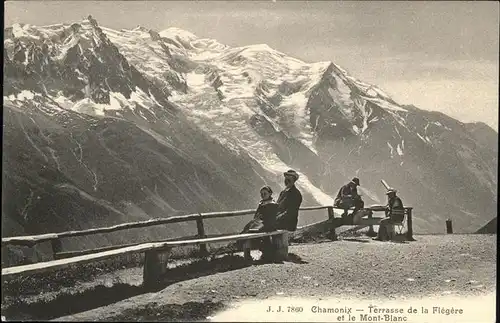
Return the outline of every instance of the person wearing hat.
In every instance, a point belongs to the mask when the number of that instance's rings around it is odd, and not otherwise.
[[[276,221],[277,209],[278,205],[274,201],[272,196],[273,192],[270,186],[265,186],[260,189],[260,193],[261,199],[254,215],[254,217],[244,228],[242,233],[251,232],[270,232],[275,230],[276,225]]]
[[[294,170],[289,170],[283,173],[284,179],[285,189],[281,191],[279,197],[277,201],[278,206],[277,229],[282,229],[290,231],[295,231],[297,227],[298,219],[298,213],[300,206],[302,202],[302,196],[299,190],[296,188],[295,183],[299,178],[299,174]]]
[[[344,212],[342,216],[347,216],[349,208],[354,207],[354,211],[351,215],[355,214],[356,212],[364,207],[364,202],[360,196],[357,191],[357,186],[360,186],[359,178],[354,177],[350,182],[343,186],[342,186],[337,195],[334,202],[335,207],[344,209]]]
[[[385,241],[390,239],[390,233],[392,232],[393,224],[402,222],[404,218],[404,207],[401,199],[397,195],[397,190],[391,188],[387,190],[386,194],[388,197],[388,203],[386,207],[386,217],[379,222],[379,228],[377,236],[374,240]]]
[[[270,232],[274,231],[276,227],[276,218],[278,206],[272,196],[273,192],[270,186],[265,186],[260,189],[261,199],[254,215],[254,218],[246,225],[241,233]],[[257,242],[262,255],[261,260],[272,260],[273,256],[273,247],[269,237],[264,237]],[[240,243],[241,247],[244,244]]]

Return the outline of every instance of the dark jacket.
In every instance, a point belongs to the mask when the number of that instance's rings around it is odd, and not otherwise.
[[[295,231],[297,227],[298,219],[298,214],[299,208],[302,202],[302,196],[299,190],[294,185],[287,189],[286,189],[281,192],[277,201],[278,206],[278,210],[277,229],[282,229],[290,231]]]
[[[403,221],[404,217],[404,207],[401,199],[397,196],[394,197],[390,199],[389,198],[388,204],[386,208],[386,215],[392,218],[390,219],[395,222],[399,222]]]
[[[262,201],[260,202],[252,220],[244,227],[242,233],[251,232],[270,232],[275,230],[276,226],[276,219],[278,207],[278,204],[271,200],[269,201]]]
[[[334,202],[335,206],[340,206],[345,199],[350,199],[354,200],[357,199],[361,199],[357,191],[357,187],[355,185],[354,187],[348,184],[347,184],[343,186],[342,186],[339,191],[336,197]]]

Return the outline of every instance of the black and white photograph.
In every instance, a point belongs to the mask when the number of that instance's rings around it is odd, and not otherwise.
[[[1,296],[1,321],[300,322],[444,322],[483,323],[496,322],[499,78],[500,3],[493,1],[295,1],[289,0],[245,1],[9,1],[4,2]]]

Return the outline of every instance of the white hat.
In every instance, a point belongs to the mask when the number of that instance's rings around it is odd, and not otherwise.
[[[385,194],[388,195],[392,193],[397,193],[397,190],[393,188],[389,188]]]

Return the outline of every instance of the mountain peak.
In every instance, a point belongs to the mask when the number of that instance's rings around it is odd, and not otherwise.
[[[175,38],[177,37],[183,40],[190,41],[197,39],[198,39],[198,37],[192,33],[188,31],[175,27],[171,27],[166,29],[159,32],[159,34],[163,37],[171,38]]]
[[[146,32],[150,31],[150,29],[145,27],[141,25],[137,25],[133,30],[134,31],[139,31]]]
[[[84,22],[88,21],[91,25],[91,26],[96,27],[98,27],[98,23],[97,20],[92,17],[92,15],[89,15],[84,21]]]
[[[271,48],[268,44],[262,43],[260,44],[255,44],[247,46],[245,47],[248,49],[258,50],[263,51],[276,51],[275,49]]]

